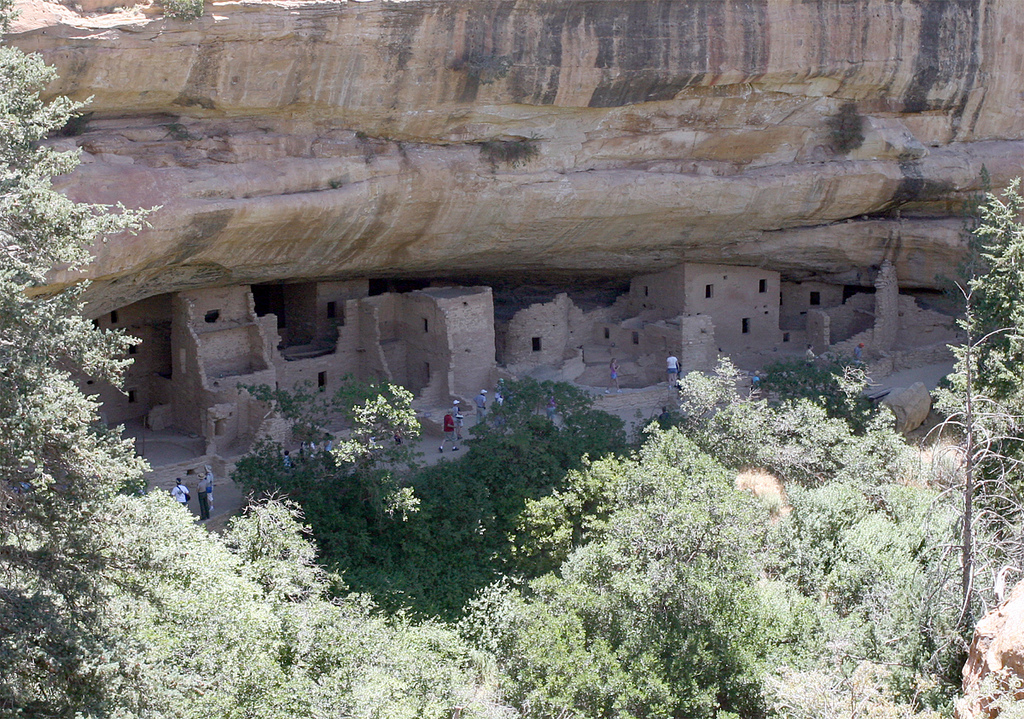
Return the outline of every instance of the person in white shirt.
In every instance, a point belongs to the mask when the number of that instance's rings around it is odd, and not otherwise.
[[[678,357],[671,355],[667,359],[667,368],[668,382],[671,387],[678,380],[679,372]]]
[[[171,489],[171,496],[183,506],[187,506],[190,496],[187,486],[183,484],[181,478],[176,478],[176,485]]]

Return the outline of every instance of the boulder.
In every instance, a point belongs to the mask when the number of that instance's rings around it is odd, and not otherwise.
[[[896,430],[904,434],[908,433],[921,426],[930,412],[932,400],[927,388],[922,382],[916,382],[908,388],[894,388],[882,401],[894,414],[896,421]]]
[[[1024,581],[1015,587],[1007,600],[980,620],[976,626],[967,661],[962,671],[964,696],[955,709],[958,719],[988,719],[999,716],[1007,703],[1024,700],[1024,690],[1020,689],[1024,679]]]

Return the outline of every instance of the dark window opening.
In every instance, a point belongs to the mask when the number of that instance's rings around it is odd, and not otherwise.
[[[541,337],[533,337],[531,341],[532,341],[532,352],[541,352]]]
[[[323,390],[326,386],[326,373],[327,372],[323,371],[318,373],[317,379],[318,389]]]
[[[332,319],[336,318],[336,302],[332,301],[328,301],[326,308],[327,318]]]
[[[758,286],[758,293],[767,293],[767,279],[760,279]]]
[[[368,281],[368,295],[373,296],[388,293],[405,293],[428,288],[430,285],[430,280],[426,279],[416,279],[370,278]]]
[[[425,333],[430,331],[429,330],[429,323],[427,318],[423,318],[423,329]]]
[[[605,327],[603,332],[605,340],[606,339],[610,339],[610,329],[607,327]]]
[[[646,286],[644,288],[644,297],[649,296],[649,288],[650,287]]]
[[[846,285],[843,287],[842,302],[844,303],[854,295],[862,293],[875,294],[875,287],[864,287],[853,285]]]
[[[784,332],[783,335],[782,341],[785,342],[789,342],[790,340],[790,333],[788,332]]]
[[[809,304],[812,306],[816,306],[820,305],[821,300],[820,296],[820,292],[816,291],[811,291],[809,298]]]
[[[205,313],[204,319],[206,323],[215,323],[219,319],[220,313],[219,309],[215,309],[209,311]]]
[[[138,346],[136,345],[130,345],[128,348],[128,353],[129,355],[133,355],[137,354],[138,350]]]
[[[741,328],[742,326],[741,333],[745,334],[749,333],[750,329],[750,318],[742,318],[741,323]]]
[[[713,284],[707,284],[705,287],[705,298],[713,298],[714,290]]]
[[[637,331],[633,331],[632,334],[632,343],[635,345],[639,345],[639,334]]]
[[[285,310],[284,287],[278,283],[271,285],[251,285],[251,291],[257,316],[262,317],[268,314],[274,314],[277,319],[277,329],[283,329],[287,327],[287,320]]]
[[[136,390],[132,389],[127,391],[128,403],[137,403],[137,394]]]
[[[118,313],[116,310],[110,312],[110,320],[111,324],[117,324],[118,320]]]

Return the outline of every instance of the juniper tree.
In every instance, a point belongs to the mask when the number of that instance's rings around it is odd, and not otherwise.
[[[51,177],[71,171],[78,162],[77,154],[52,151],[40,142],[74,116],[80,105],[63,98],[45,101],[39,95],[55,74],[40,59],[10,47],[0,47],[0,667],[0,711],[55,716],[98,710],[104,700],[100,677],[106,639],[95,625],[102,599],[99,578],[108,559],[99,527],[108,498],[141,476],[141,464],[118,434],[98,426],[96,404],[81,393],[71,373],[79,371],[117,383],[126,362],[115,358],[126,350],[126,337],[98,330],[81,314],[81,287],[47,292],[46,275],[53,267],[79,268],[89,261],[88,248],[101,236],[136,225],[141,214],[74,202],[52,189]],[[0,0],[0,31],[7,30],[10,21],[9,0]]]

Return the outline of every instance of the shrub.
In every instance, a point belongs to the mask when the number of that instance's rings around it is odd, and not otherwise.
[[[204,13],[204,0],[162,0],[165,16],[184,21],[188,21],[200,18]]]
[[[862,145],[865,138],[863,131],[863,118],[857,111],[856,105],[851,102],[843,104],[837,113],[826,120],[826,124],[829,132],[829,141],[834,151],[839,154],[846,154],[858,148]]]
[[[480,143],[482,157],[495,169],[500,164],[515,168],[523,165],[539,155],[539,138],[532,136],[531,137],[511,140],[491,140]]]

